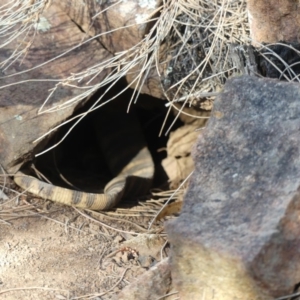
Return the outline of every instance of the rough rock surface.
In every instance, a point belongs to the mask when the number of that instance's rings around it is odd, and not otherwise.
[[[82,41],[84,35],[70,19],[57,5],[53,4],[42,14],[41,19],[46,26],[37,30],[36,36],[32,45],[24,59],[22,58],[1,74],[5,76],[0,78],[0,86],[11,85],[1,89],[0,97],[0,160],[3,168],[10,173],[14,173],[22,161],[30,158],[33,149],[38,150],[33,141],[69,117],[74,111],[78,103],[73,104],[61,110],[52,113],[38,114],[39,110],[58,80],[66,77],[73,73],[82,71],[101,60],[107,59],[112,56],[96,41],[86,44],[51,62],[29,72],[24,71],[37,66],[59,55],[77,45]],[[44,111],[66,102],[73,97],[82,93],[82,90],[72,87],[60,86],[43,108]],[[0,63],[8,58],[21,40],[16,40],[0,50]],[[102,72],[92,84],[103,79],[106,73]],[[86,81],[84,79],[80,84],[85,85]],[[12,75],[18,72],[23,72],[19,75]],[[16,84],[20,81],[28,81],[28,82]]]
[[[96,36],[103,46],[112,54],[118,53],[130,49],[139,44],[148,32],[153,22],[149,22],[156,12],[161,3],[157,0],[138,1],[134,0],[124,1],[120,1],[116,0],[112,1],[96,2],[93,0],[86,0],[85,2],[74,0],[56,1],[61,7],[63,11],[67,13],[74,22],[80,26],[83,30],[91,36]],[[159,98],[165,98],[165,97],[160,85],[160,80],[155,67],[148,74],[145,84],[141,87],[141,92]],[[137,65],[126,74],[126,79],[133,89],[136,87],[136,77],[140,73],[142,66]]]
[[[252,39],[254,44],[263,42],[270,43],[282,41],[291,42],[299,42],[299,34],[300,20],[299,16],[300,12],[300,8],[297,1],[289,0],[284,0],[280,1],[274,0],[247,0],[248,10],[248,14]]]
[[[84,31],[93,36],[101,34],[99,38],[106,49],[112,53],[112,54],[129,49],[139,43],[147,32],[149,25],[147,22],[161,3],[157,0],[137,1],[136,0],[122,1],[115,0],[111,1],[98,1],[90,0],[84,1],[71,0],[61,1],[55,0],[70,17],[77,24],[82,27]],[[102,34],[106,32],[109,34]]]
[[[275,80],[244,76],[231,79],[226,83],[223,93],[216,99],[212,116],[198,140],[197,149],[194,154],[196,169],[191,179],[184,203],[182,212],[178,219],[170,222],[166,225],[168,236],[172,246],[171,258],[173,282],[182,299],[210,299],[235,300],[272,299],[292,293],[300,277],[300,192],[300,88],[298,84],[280,82]]]
[[[166,258],[160,262],[153,267],[142,275],[138,277],[136,281],[132,283],[122,290],[117,296],[112,299],[116,300],[134,300],[147,299],[151,300],[158,299],[168,293],[170,289],[171,283],[171,272],[170,267],[169,260],[170,259]]]
[[[19,167],[21,162],[32,158],[32,153],[40,151],[32,142],[68,118],[74,111],[79,102],[71,104],[58,111],[42,114],[38,111],[59,80],[66,78],[72,74],[82,72],[93,66],[112,58],[114,53],[128,49],[139,42],[147,31],[147,22],[137,24],[143,20],[149,19],[159,4],[157,0],[143,1],[130,1],[110,3],[109,8],[107,3],[102,4],[94,1],[62,1],[54,0],[39,17],[40,22],[36,28],[36,32],[32,29],[29,36],[35,34],[34,40],[25,57],[20,57],[10,68],[1,70],[0,85],[0,139],[1,143],[0,152],[0,161],[5,170],[9,173],[14,173]],[[55,106],[63,104],[73,97],[81,94],[84,90],[78,89],[73,86],[60,85],[43,108],[43,111],[50,110]],[[0,63],[8,59],[15,49],[21,45],[25,45],[27,41],[22,41],[26,33],[19,38],[0,49]],[[147,83],[143,91],[156,96],[162,95],[158,77],[155,73]],[[110,70],[106,69],[99,74],[93,81],[88,82],[89,86],[101,82]],[[107,31],[113,31],[87,43],[80,43],[87,39],[87,34],[93,36]],[[74,50],[40,67],[36,67],[74,47]],[[75,83],[79,87],[84,87],[90,77]],[[148,89],[150,82],[154,82],[155,89],[150,92]],[[14,84],[22,80],[23,84]],[[21,75],[13,75],[21,71]],[[30,72],[24,71],[33,68]],[[104,10],[102,14],[96,15]]]
[[[52,4],[40,18],[45,26],[37,29],[36,37],[25,58],[22,57],[8,69],[2,71],[0,82],[1,89],[0,98],[0,160],[3,168],[10,173],[14,173],[22,161],[30,157],[37,144],[33,144],[33,141],[69,117],[79,103],[72,104],[65,108],[51,113],[37,114],[39,110],[58,81],[68,76],[73,72],[79,72],[94,64],[111,56],[98,42],[94,41],[84,45],[53,61],[29,72],[24,71],[37,66],[63,53],[81,42],[84,35],[65,13],[59,9],[58,5]],[[82,93],[81,89],[65,86],[60,86],[43,108],[43,112],[64,103],[73,97]],[[8,58],[19,43],[20,39],[9,44],[4,48],[0,49],[0,63]],[[91,84],[101,81],[106,74],[102,72]],[[20,84],[15,84],[16,82],[29,80]],[[85,85],[86,81],[84,79],[80,84]],[[21,71],[21,75],[13,75]]]

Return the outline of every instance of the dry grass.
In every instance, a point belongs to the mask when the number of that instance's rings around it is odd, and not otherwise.
[[[166,99],[170,101],[169,107],[184,113],[171,103],[182,102],[182,107],[212,99],[221,91],[226,79],[237,71],[230,61],[229,44],[245,45],[251,43],[246,8],[246,0],[204,0],[200,1],[164,0],[159,8],[152,13],[159,13],[158,17],[146,20],[144,23],[154,22],[148,33],[144,38],[131,48],[115,54],[113,58],[98,63],[79,73],[71,74],[56,84],[39,110],[39,114],[55,112],[81,101],[92,94],[100,88],[108,85],[107,92],[122,78],[131,72],[136,74],[131,84],[135,89],[130,104],[136,101],[137,97],[151,70],[156,69],[165,93]],[[0,39],[4,42],[0,45],[1,49],[14,40],[18,40],[18,46],[9,58],[0,63],[1,69],[5,70],[17,61],[21,63],[31,45],[37,30],[41,25],[43,11],[49,7],[52,1],[44,0],[20,0],[10,2],[0,7]],[[45,109],[45,105],[57,89],[62,85],[76,88],[83,79],[88,81],[82,93],[60,105]],[[291,66],[281,58],[267,45],[261,45],[261,49],[269,49],[261,55],[272,64],[271,56],[276,56],[286,67],[281,76],[288,80],[299,81],[297,74],[291,70]],[[77,121],[70,130],[76,126],[85,115],[114,99],[114,97],[100,104],[105,92],[88,111],[76,117]],[[93,40],[112,32],[108,31],[99,33],[61,54],[58,57],[65,55],[76,48]],[[91,81],[105,70],[111,70],[108,76],[98,84],[90,85]],[[53,128],[34,142],[38,142],[51,132],[58,128]],[[106,9],[106,11],[120,3],[116,2]],[[287,71],[293,75],[292,79],[286,76]],[[96,14],[92,19],[97,18],[103,11]],[[285,46],[295,49],[295,54],[300,52],[292,46]],[[44,65],[56,59],[56,58],[42,64]],[[135,68],[139,68],[139,73],[135,72]],[[116,97],[125,91],[120,91]],[[68,122],[58,125],[62,126]],[[121,30],[126,27],[116,29]]]
[[[189,177],[175,190],[161,191],[152,191],[152,196],[146,201],[141,201],[138,203],[128,202],[122,206],[122,202],[114,211],[98,212],[87,210],[81,210],[73,208],[78,214],[83,216],[87,219],[106,228],[108,234],[112,236],[116,233],[125,233],[135,235],[146,233],[162,233],[162,222],[157,220],[158,215],[171,200],[175,201],[182,198],[184,193],[186,181]],[[76,231],[81,232],[80,228],[70,225],[51,217],[55,213],[61,209],[61,205],[55,205],[50,210],[46,203],[38,198],[27,195],[26,190],[21,192],[14,189],[14,185],[8,177],[8,175],[2,175],[0,178],[0,186],[2,186],[2,192],[5,198],[0,201],[0,224],[10,226],[13,220],[26,217],[30,218],[34,217],[46,219]],[[125,231],[119,228],[127,228]],[[5,183],[8,178],[9,184]]]
[[[142,86],[147,80],[150,70],[156,69],[169,104],[169,108],[176,109],[180,115],[184,107],[207,100],[213,100],[222,88],[228,77],[236,72],[229,59],[229,44],[249,44],[250,40],[246,8],[246,0],[204,0],[200,1],[164,0],[161,6],[152,14],[159,13],[158,17],[145,21],[146,23],[155,21],[146,36],[133,47],[122,52],[116,53],[114,57],[98,63],[79,73],[71,74],[56,84],[39,110],[39,114],[52,113],[81,101],[103,87],[108,85],[107,92],[114,87],[117,82],[127,74],[131,72],[135,73],[136,67],[140,70],[133,79],[132,85],[137,86],[130,102],[135,102]],[[18,46],[9,58],[0,63],[0,67],[4,70],[8,69],[13,63],[20,63],[30,47],[40,25],[43,11],[50,5],[52,1],[42,0],[20,0],[9,2],[5,5],[0,6],[0,37],[1,43],[0,48],[4,48],[8,44],[14,40],[18,40]],[[53,106],[49,109],[45,109],[45,105],[60,85],[75,87],[84,79],[88,81],[82,93],[59,106]],[[73,128],[89,113],[105,104],[124,92],[122,89],[115,97],[105,102],[100,102],[105,95],[105,92],[89,110],[53,128],[35,141],[37,143],[51,132],[73,120],[78,119],[67,132],[63,138],[47,151],[61,143]],[[298,75],[267,45],[261,45],[263,49],[270,49],[261,55],[272,64],[270,56],[274,56],[284,64],[286,69],[281,75],[289,80],[299,80]],[[87,39],[80,44],[59,55],[60,57],[68,53],[76,48],[110,32],[102,32],[95,36]],[[111,70],[107,77],[102,81],[94,85],[89,83],[104,70]],[[181,102],[181,109],[174,105],[175,102]],[[101,12],[94,15],[95,19]],[[50,63],[57,57],[45,63]],[[291,74],[288,78],[285,73]],[[299,54],[299,50],[294,50]]]
[[[107,92],[112,89],[118,80],[138,67],[140,71],[133,79],[132,86],[136,86],[131,103],[135,102],[142,86],[147,80],[150,70],[155,68],[165,90],[165,96],[171,103],[170,107],[177,109],[172,103],[178,101],[184,102],[182,106],[193,103],[200,98],[213,98],[221,90],[226,78],[232,74],[233,69],[228,62],[228,43],[244,44],[249,42],[249,31],[246,10],[246,0],[230,1],[224,0],[200,1],[167,0],[155,11],[160,13],[158,17],[145,21],[146,23],[155,21],[148,34],[139,42],[131,48],[115,54],[113,58],[103,61],[79,73],[73,74],[57,83],[39,110],[39,114],[54,112],[81,101],[102,87],[109,85]],[[2,16],[0,24],[4,24],[1,37],[7,41],[2,44],[3,48],[10,40],[19,39],[21,31],[24,36],[19,44],[19,47],[12,56],[2,63],[2,67],[7,68],[28,51],[40,22],[40,16],[50,3],[50,1],[43,0],[41,1],[18,1],[0,8]],[[62,85],[76,87],[84,78],[88,82],[82,93],[60,105],[46,110],[45,105],[58,87]],[[99,102],[106,95],[102,95],[90,110],[77,117],[77,121],[70,130],[87,114],[105,104]],[[102,81],[94,85],[88,84],[104,70],[111,70],[110,74]],[[82,42],[78,47],[110,32],[103,32]],[[58,128],[54,128],[34,142],[38,142],[51,132]],[[162,53],[165,45],[169,49],[168,54]],[[73,50],[73,48],[58,56],[60,57]],[[28,31],[32,31],[35,33],[30,35]],[[181,108],[178,113],[184,113]]]
[[[91,95],[102,87],[108,85],[107,92],[123,77],[139,68],[140,72],[133,78],[132,85],[137,86],[130,102],[134,103],[143,85],[147,80],[150,70],[155,69],[160,78],[163,89],[170,108],[177,109],[179,115],[184,107],[201,103],[202,101],[211,100],[220,92],[227,79],[237,71],[228,58],[230,53],[228,45],[232,43],[242,45],[251,43],[246,10],[246,0],[204,0],[200,1],[170,0],[164,0],[158,10],[160,16],[144,22],[155,22],[147,35],[138,43],[131,48],[115,54],[113,58],[98,63],[79,73],[73,74],[57,83],[39,110],[38,114],[53,113],[79,102]],[[41,16],[44,10],[51,4],[51,0],[18,0],[9,2],[5,5],[0,6],[0,48],[3,48],[14,40],[18,40],[18,45],[10,57],[0,63],[0,68],[5,71],[17,62],[21,64],[35,37],[42,20]],[[167,194],[158,194],[159,200],[150,200],[131,210],[119,208],[114,212],[100,213],[91,212],[87,214],[80,211],[85,217],[106,227],[108,233],[121,232],[119,228],[107,224],[113,222],[118,224],[122,221],[126,228],[130,227],[131,231],[125,233],[136,234],[148,232],[150,228],[155,232],[159,231],[160,226],[151,228],[156,216],[163,207],[164,203],[173,196],[170,190]],[[4,181],[2,191],[17,194],[0,204],[0,222],[5,225],[15,218],[36,216],[50,219],[49,212],[31,203],[22,200],[23,205],[19,205],[20,193],[10,189]],[[289,81],[299,81],[299,75],[291,68],[299,63],[289,64],[269,47],[273,45],[261,45],[260,54],[280,72],[282,77]],[[45,109],[45,104],[50,100],[51,96],[61,85],[75,87],[84,79],[88,82],[82,93],[66,102],[62,105]],[[100,102],[105,95],[104,93],[88,111],[76,117],[77,121],[57,144],[64,140],[67,134],[90,112],[99,108],[107,102]],[[104,70],[111,70],[108,76],[102,81],[94,85],[89,84]],[[68,53],[76,48],[110,32],[102,32],[60,55],[60,57]],[[132,223],[132,217],[136,220],[141,216],[149,222],[150,226],[146,229],[145,224]],[[284,70],[278,69],[272,58],[278,59],[285,66]],[[48,134],[72,120],[68,120],[39,138],[36,143],[43,139]],[[5,208],[10,202],[16,201],[16,207]],[[289,45],[283,45],[293,50],[300,56],[300,51]],[[183,105],[179,109],[173,105],[178,101]],[[289,296],[278,298],[283,300],[300,294],[289,295]],[[90,297],[102,296],[94,294]],[[57,57],[45,63],[50,63]],[[120,91],[116,97],[125,91]],[[122,280],[126,270],[119,280]],[[113,97],[107,101],[114,101]],[[76,227],[71,229],[80,230]],[[51,219],[55,222],[61,221]]]
[[[24,57],[31,46],[36,35],[40,23],[41,25],[41,16],[44,10],[48,8],[51,3],[51,0],[40,0],[36,1],[32,0],[19,0],[15,1],[11,1],[4,5],[0,6],[0,42],[1,40],[0,49],[3,48],[14,40],[19,42],[11,56],[4,61],[0,62],[0,68],[4,70],[8,69],[13,63],[17,62],[21,64]]]
[[[273,75],[278,75],[274,77],[276,78],[290,82],[300,82],[300,71],[299,67],[300,65],[299,58],[300,56],[299,45],[288,44],[279,42],[278,43],[264,44],[259,44],[260,48],[257,50],[261,58],[266,62],[263,63],[269,65],[268,69],[272,68],[273,70],[268,77],[273,77]],[[276,74],[274,74],[274,70]]]
[[[169,102],[169,109],[177,109],[178,115],[184,113],[183,108],[187,105],[191,105],[204,99],[212,100],[218,94],[226,80],[233,72],[233,68],[228,61],[228,43],[234,43],[243,44],[249,42],[249,31],[246,10],[246,0],[208,0],[202,1],[164,0],[159,8],[153,12],[153,17],[158,12],[157,17],[144,21],[146,23],[152,22],[153,25],[143,39],[131,48],[115,54],[113,58],[100,62],[79,73],[75,73],[57,83],[53,88],[39,109],[38,114],[53,113],[79,102],[91,95],[104,86],[108,86],[105,93],[99,98],[89,110],[53,128],[35,141],[37,143],[61,126],[77,119],[62,139],[39,155],[61,143],[69,133],[88,113],[99,108],[124,92],[122,89],[115,97],[101,103],[102,98],[113,88],[119,80],[131,72],[136,75],[132,81],[131,85],[136,87],[129,106],[136,101],[142,87],[147,80],[150,70],[156,70],[166,97]],[[51,5],[51,1],[43,0],[19,0],[0,6],[0,23],[1,27],[0,36],[1,43],[0,48],[4,48],[8,44],[14,40],[18,40],[18,46],[9,58],[0,63],[0,67],[5,70],[17,62],[21,64],[36,35],[37,29],[41,27],[43,11]],[[84,80],[88,83],[82,88],[82,93],[59,106],[53,106],[47,110],[45,105],[54,93],[61,85],[77,88],[79,83]],[[102,32],[97,35],[86,40],[56,57],[34,68],[38,68],[101,36],[112,32]],[[102,71],[111,70],[106,78],[97,84],[91,85],[91,83]],[[160,212],[161,206],[153,210],[146,206],[147,214],[153,211],[151,226],[156,214]],[[181,108],[176,107],[173,102],[181,102]],[[117,1],[113,6],[119,5]],[[7,221],[5,216],[2,221]],[[120,215],[120,209],[116,213]],[[95,19],[101,12],[96,14]],[[139,72],[135,73],[138,67]],[[142,214],[146,212],[138,212]]]

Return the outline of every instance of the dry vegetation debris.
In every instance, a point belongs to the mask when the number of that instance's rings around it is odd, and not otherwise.
[[[104,86],[108,86],[107,91],[114,87],[119,80],[131,72],[134,74],[131,85],[136,87],[131,102],[135,101],[151,70],[156,69],[165,97],[169,102],[169,108],[186,115],[201,119],[209,117],[187,112],[183,108],[192,106],[198,109],[210,110],[215,97],[221,90],[227,78],[238,72],[230,59],[230,44],[244,45],[251,43],[246,8],[246,0],[204,0],[198,1],[164,0],[151,19],[144,22],[152,24],[147,35],[138,43],[131,48],[115,54],[113,58],[98,63],[79,73],[73,74],[57,83],[45,101],[45,104],[61,84],[76,88],[78,82],[86,79],[88,83],[81,94],[58,107],[52,107],[50,111],[44,109],[45,105],[41,105],[39,113],[54,113],[73,103],[78,103]],[[67,237],[78,234],[87,235],[92,241],[92,236],[104,243],[101,253],[93,262],[100,261],[97,265],[101,274],[97,288],[110,292],[88,293],[88,288],[77,289],[67,285],[69,291],[58,290],[55,297],[62,299],[107,299],[154,262],[165,256],[165,235],[163,234],[162,223],[156,219],[157,215],[165,216],[163,205],[170,197],[181,198],[183,190],[153,194],[154,199],[144,202],[131,209],[119,208],[114,211],[105,213],[85,212],[69,209],[63,209],[59,206],[47,203],[42,207],[41,202],[32,197],[22,196],[19,191],[12,190],[12,185],[2,182],[2,191],[10,197],[1,201],[0,208],[0,226],[6,226],[2,233],[1,239],[10,238],[8,228],[15,219],[47,220],[48,230],[56,224],[63,230],[56,232]],[[15,63],[22,61],[42,25],[42,14],[53,1],[44,0],[18,0],[8,2],[0,7],[0,50],[14,40],[18,40],[18,46],[10,57],[0,63],[0,69],[6,70]],[[142,252],[134,246],[135,236],[145,235],[149,238],[153,233],[159,242],[158,246],[153,250],[152,261],[147,260],[149,253],[145,254],[141,263],[138,259]],[[74,126],[87,114],[105,104],[101,96],[90,109],[77,117],[78,119]],[[104,70],[110,70],[109,75],[102,81],[94,85],[88,84]],[[289,70],[289,64],[283,63],[282,73],[290,72],[289,80],[298,80],[298,75]],[[90,41],[111,32],[103,32],[95,36],[88,38],[79,45],[60,55],[61,56]],[[282,61],[273,50],[265,51],[262,55],[272,61],[268,56],[272,56]],[[53,128],[38,140],[42,139],[57,128]],[[176,179],[175,185],[177,186],[185,178]],[[33,221],[28,221],[28,228],[32,229]],[[61,248],[70,250],[65,242]],[[47,290],[48,288],[41,286],[34,289]],[[267,45],[262,45],[263,49],[271,49]],[[170,141],[170,151],[175,146]],[[22,290],[22,282],[16,282]],[[12,289],[18,289],[17,285],[12,285]],[[129,265],[134,271],[128,272]],[[90,241],[82,239],[89,245]],[[291,64],[298,64],[291,60]]]
[[[153,24],[148,33],[142,40],[131,48],[115,54],[113,58],[103,61],[77,74],[73,74],[57,83],[40,109],[39,113],[53,113],[73,103],[78,103],[104,86],[109,85],[108,91],[115,86],[116,82],[130,72],[135,74],[131,84],[137,88],[132,97],[134,102],[151,69],[156,69],[161,81],[165,96],[170,103],[168,108],[174,109],[181,114],[191,115],[202,120],[209,117],[182,111],[185,106],[194,105],[210,109],[212,100],[221,89],[227,77],[232,74],[233,69],[228,62],[228,43],[246,43],[249,35],[245,9],[246,1],[196,1],[171,0],[163,2],[152,19],[145,21]],[[1,238],[9,237],[10,228],[10,224],[16,220],[20,233],[33,232],[34,223],[38,226],[43,222],[44,236],[36,232],[36,239],[40,241],[41,248],[47,251],[58,243],[61,259],[67,259],[63,252],[72,252],[72,245],[62,241],[64,235],[75,243],[76,235],[81,235],[80,241],[88,246],[81,251],[94,263],[99,272],[97,286],[88,279],[82,288],[72,288],[67,281],[73,270],[78,280],[84,280],[76,269],[72,270],[72,265],[68,267],[57,257],[58,268],[63,268],[67,272],[62,285],[54,281],[48,285],[45,281],[38,281],[34,291],[25,286],[33,281],[26,279],[27,274],[21,273],[20,281],[10,284],[12,291],[1,291],[6,296],[24,288],[25,298],[37,292],[38,297],[54,291],[55,296],[60,299],[103,299],[108,298],[154,263],[167,255],[162,223],[158,219],[168,214],[163,205],[170,198],[176,199],[182,197],[183,189],[153,194],[154,199],[144,202],[131,209],[119,208],[114,211],[105,213],[87,212],[65,208],[47,202],[44,206],[36,199],[11,190],[11,185],[5,185],[4,190],[12,199],[2,201],[0,214],[1,226],[7,226]],[[0,31],[1,49],[14,40],[18,40],[18,45],[13,54],[0,64],[2,70],[7,69],[16,62],[21,62],[41,27],[43,12],[53,1],[38,0],[10,1],[0,8]],[[75,86],[83,79],[87,79],[88,84],[80,95],[70,100],[60,107],[53,107],[49,110],[45,110],[45,104],[60,85]],[[136,237],[155,237],[155,248],[136,244]],[[109,75],[102,81],[93,86],[88,83],[104,70],[110,70]],[[77,123],[87,114],[103,105],[101,96],[89,110],[78,117]],[[28,275],[31,268],[37,268],[38,272],[46,268],[43,264],[37,266],[36,262],[28,265]],[[55,233],[61,236],[60,242],[52,240],[51,228],[56,228]],[[81,45],[110,32],[103,32],[82,42]],[[90,266],[84,259],[80,267],[86,270]],[[2,275],[6,284],[10,277],[6,273]],[[176,186],[185,178],[177,179]],[[98,244],[93,244],[93,235]],[[102,250],[98,256],[99,244]],[[48,279],[54,278],[49,272]],[[180,102],[179,108],[174,102]],[[169,210],[173,212],[173,208],[169,205]],[[42,242],[43,238],[51,242]],[[50,131],[39,139],[43,139]],[[175,146],[171,142],[170,149]],[[90,272],[96,272],[93,267]],[[17,243],[15,238],[10,239]],[[33,255],[29,250],[28,255]]]

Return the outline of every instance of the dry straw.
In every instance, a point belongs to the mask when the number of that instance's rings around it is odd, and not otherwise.
[[[133,79],[132,85],[136,87],[132,97],[132,101],[136,100],[141,88],[146,81],[151,69],[155,68],[161,80],[167,98],[171,103],[170,107],[174,107],[173,102],[181,101],[183,106],[194,102],[202,96],[205,99],[214,97],[219,92],[227,77],[231,75],[233,70],[228,61],[228,43],[234,43],[243,44],[249,42],[249,31],[246,10],[246,0],[239,1],[217,0],[203,1],[165,0],[155,12],[158,12],[158,17],[145,21],[153,24],[148,34],[139,42],[131,48],[122,52],[116,53],[114,57],[94,65],[79,73],[71,74],[56,84],[39,110],[39,114],[57,111],[80,101],[92,94],[100,88],[109,85],[107,91],[114,87],[117,81],[130,72],[135,73],[136,68],[140,69]],[[11,56],[0,64],[1,69],[6,69],[13,63],[21,60],[26,54],[35,36],[40,23],[42,13],[52,2],[44,0],[37,1],[12,1],[0,7],[0,40],[3,41],[0,47],[4,47],[13,40],[17,39],[20,44]],[[45,109],[45,105],[56,90],[61,85],[75,87],[84,79],[88,82],[81,94],[58,106]],[[106,104],[100,102],[104,95],[102,95],[94,105],[85,113],[75,118],[79,118],[73,127],[88,113]],[[89,85],[92,80],[105,70],[111,70],[108,76],[100,82],[94,85]],[[60,57],[100,36],[106,35],[112,32],[103,32],[84,41],[79,45],[59,55]],[[35,141],[40,141],[43,137],[58,128],[54,128]],[[98,12],[94,17],[95,18],[102,12]],[[118,1],[110,7],[118,5]],[[57,57],[44,64],[52,62]],[[179,113],[183,113],[180,108]]]
[[[209,0],[203,1],[163,0],[160,7],[153,12],[152,16],[157,16],[143,22],[153,24],[147,35],[133,47],[122,52],[115,53],[114,57],[101,61],[81,72],[72,74],[56,83],[37,113],[55,113],[59,110],[78,103],[106,85],[106,93],[113,89],[117,82],[129,73],[133,73],[132,86],[136,87],[130,103],[135,102],[141,89],[148,78],[150,71],[156,70],[166,97],[169,102],[169,109],[177,109],[178,115],[183,113],[182,108],[187,105],[193,105],[202,101],[211,101],[218,94],[227,78],[234,72],[233,68],[228,59],[229,54],[228,43],[244,44],[249,42],[249,30],[246,9],[246,0]],[[15,63],[22,63],[41,25],[43,12],[51,5],[51,1],[41,0],[18,0],[8,2],[0,7],[0,48],[4,48],[13,41],[18,41],[18,45],[13,53],[4,61],[0,63],[0,68],[5,71]],[[60,86],[68,86],[72,88],[80,88],[82,93],[57,106],[46,108],[46,104]],[[73,128],[90,112],[101,107],[125,91],[121,90],[116,96],[104,102],[100,101],[105,95],[105,92],[94,104],[89,110],[51,129],[35,141],[37,143],[59,127],[75,119],[76,121],[63,137],[52,148],[61,143]],[[112,31],[100,33],[83,41],[79,44],[47,62],[32,68],[35,69],[50,63],[56,59],[97,38],[111,33]],[[90,84],[101,72],[106,72],[110,70],[105,79],[96,84]],[[78,87],[83,80],[88,83],[84,86]],[[92,20],[98,17],[103,11],[95,14]],[[174,102],[179,102],[181,106],[175,106]],[[107,10],[120,3],[116,2]],[[126,27],[115,29],[120,31]],[[31,70],[24,70],[23,73]]]
[[[153,24],[148,33],[144,38],[131,48],[115,54],[113,58],[102,61],[78,73],[74,73],[56,83],[49,95],[39,109],[39,114],[57,111],[81,101],[104,86],[108,86],[107,93],[118,81],[129,73],[136,74],[131,84],[136,87],[131,99],[135,101],[143,85],[147,80],[150,70],[155,69],[160,79],[166,97],[170,102],[169,106],[177,108],[172,103],[181,102],[182,106],[194,104],[215,97],[222,88],[227,78],[237,72],[230,59],[229,44],[245,45],[250,43],[250,37],[246,6],[246,0],[205,0],[201,1],[169,0],[164,0],[159,8],[154,11],[152,15],[159,15],[143,22]],[[29,49],[42,23],[42,14],[51,4],[51,0],[18,0],[8,2],[0,7],[0,49],[5,47],[14,40],[18,40],[18,45],[10,56],[4,61],[0,62],[0,70],[6,70],[15,62],[21,63]],[[60,85],[78,88],[78,84],[84,80],[88,83],[82,89],[82,93],[60,105],[45,109],[45,105]],[[100,33],[86,40],[56,57],[34,68],[38,68],[101,36],[112,33],[112,31]],[[96,103],[84,114],[77,116],[78,122],[88,113],[106,104],[99,101],[105,96],[103,94]],[[266,45],[261,45],[262,49],[270,50],[261,54],[267,61],[272,56],[280,57]],[[101,72],[111,70],[106,78],[97,84],[91,85],[92,80],[96,78]],[[293,76],[293,80],[298,80],[297,74],[293,73],[289,65],[283,61],[286,68],[281,76],[286,78],[285,73],[290,72]],[[117,1],[102,11],[97,12],[91,21],[98,17],[102,13],[118,5],[122,1]],[[137,25],[133,24],[116,29],[114,31]],[[45,137],[41,136],[36,142]],[[122,90],[114,98],[123,92]],[[24,70],[23,73],[31,70]],[[138,68],[139,72],[134,71]]]

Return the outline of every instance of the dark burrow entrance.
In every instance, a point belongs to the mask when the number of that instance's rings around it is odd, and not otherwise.
[[[132,90],[128,90],[108,104],[90,113],[82,119],[60,144],[53,149],[37,157],[33,162],[34,166],[44,177],[43,181],[49,180],[53,185],[86,192],[97,193],[102,193],[105,186],[113,177],[106,160],[105,155],[99,146],[99,142],[97,139],[97,121],[100,118],[109,118],[109,123],[115,126],[111,134],[108,127],[103,129],[113,136],[113,138],[118,140],[118,134],[122,134],[122,128],[119,128],[118,124],[125,125],[120,123],[120,113],[114,113],[118,110],[125,114],[132,95]],[[131,105],[130,110],[130,114],[136,114],[138,121],[137,125],[141,128],[154,162],[155,166],[155,172],[151,188],[168,189],[168,179],[166,174],[162,167],[161,162],[166,156],[166,145],[168,138],[164,133],[159,136],[160,131],[168,111],[165,101],[146,95],[140,95],[136,103]],[[56,144],[68,131],[76,121],[73,121],[61,127],[49,141],[44,148],[44,150]],[[100,97],[106,89],[102,89],[94,95],[82,106],[77,108],[71,119],[75,116],[87,111]],[[124,88],[124,84],[121,84],[101,100],[101,104],[117,94]],[[122,157],[127,150],[125,145],[122,142],[117,145],[118,149],[117,157]],[[167,119],[165,129],[168,128],[174,119],[172,112]],[[177,128],[183,124],[179,120],[173,125],[172,130]],[[138,198],[129,200],[140,200],[149,196],[149,192],[147,195],[140,195]],[[137,142],[132,139],[132,143]],[[132,138],[128,135],[128,139]]]

